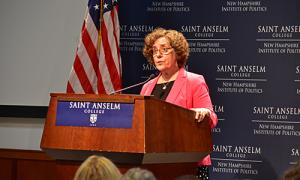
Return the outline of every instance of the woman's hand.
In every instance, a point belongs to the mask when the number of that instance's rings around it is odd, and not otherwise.
[[[205,108],[192,108],[190,109],[196,112],[195,117],[196,122],[201,122],[206,116],[209,117],[210,117],[210,115],[211,111],[209,109]]]

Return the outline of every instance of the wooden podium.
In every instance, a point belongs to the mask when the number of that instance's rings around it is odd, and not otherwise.
[[[211,129],[207,119],[200,123],[196,123],[194,119],[194,112],[149,96],[131,95],[105,95],[52,93],[41,142],[41,148],[54,159],[72,161],[82,161],[92,154],[103,155],[122,167],[125,163],[128,168],[138,166],[147,168],[151,170],[159,177],[159,173],[164,167],[168,168],[168,164],[172,164],[172,171],[174,171],[174,164],[181,166],[185,164],[196,166],[196,162],[210,153],[212,150]],[[90,127],[68,126],[56,126],[57,106],[60,101],[69,102],[97,102],[106,103],[106,102],[133,104],[132,124],[130,128],[104,128]],[[160,168],[159,172],[150,167]],[[74,121],[78,120],[74,117]]]

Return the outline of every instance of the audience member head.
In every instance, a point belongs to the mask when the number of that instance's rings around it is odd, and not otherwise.
[[[122,177],[121,180],[156,180],[155,175],[154,177],[153,173],[148,170],[139,168],[133,168],[129,169]]]
[[[297,164],[291,167],[287,170],[285,172],[283,178],[285,180],[300,180],[300,162],[297,163]]]
[[[93,155],[89,157],[80,165],[80,166],[76,172],[74,179],[75,180],[118,180],[121,178],[121,174],[119,170],[114,164],[113,162],[106,158],[102,156],[99,156]]]

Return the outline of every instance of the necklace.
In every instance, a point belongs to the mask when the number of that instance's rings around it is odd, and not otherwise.
[[[174,81],[174,78],[178,77],[177,76],[177,72],[179,71],[176,72],[168,78],[168,81],[166,81],[166,80],[162,75],[161,77],[164,82],[163,85],[162,89],[165,90],[166,90],[169,84],[169,83]]]
[[[171,81],[166,82],[168,83],[164,83],[162,89],[165,90],[166,90],[166,89],[168,85]]]

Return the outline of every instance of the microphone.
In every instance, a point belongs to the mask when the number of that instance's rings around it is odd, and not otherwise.
[[[107,95],[111,95],[125,90],[130,89],[137,86],[144,84],[150,80],[151,79],[155,77],[155,74],[151,74],[145,81],[132,85],[118,90],[112,92]]]

